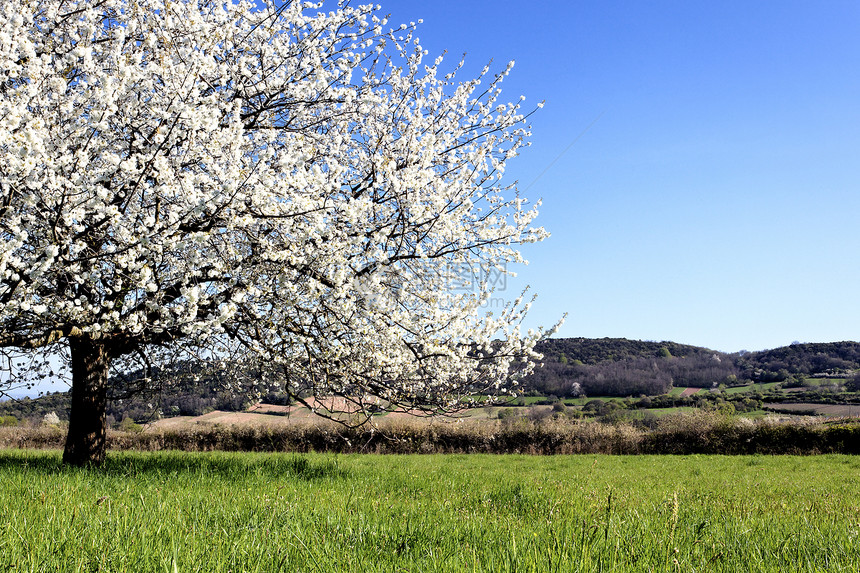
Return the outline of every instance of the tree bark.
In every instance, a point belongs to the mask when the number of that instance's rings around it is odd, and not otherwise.
[[[71,338],[70,343],[72,373],[71,406],[69,428],[63,458],[65,464],[78,466],[91,465],[99,466],[104,462],[106,446],[106,400],[110,356],[105,345],[90,340]]]

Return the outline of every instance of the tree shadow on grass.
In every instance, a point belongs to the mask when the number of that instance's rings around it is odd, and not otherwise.
[[[296,454],[229,453],[225,452],[109,452],[103,466],[78,468],[62,465],[62,452],[54,451],[0,450],[0,472],[24,469],[49,474],[65,475],[77,472],[88,472],[97,475],[134,478],[138,477],[151,478],[194,474],[231,479],[237,479],[248,476],[261,476],[275,478],[291,478],[309,481],[346,477],[348,471],[340,466],[336,456]]]

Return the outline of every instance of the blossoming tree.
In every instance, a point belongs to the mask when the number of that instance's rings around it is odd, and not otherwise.
[[[522,261],[516,246],[544,238],[544,230],[531,226],[536,211],[500,180],[505,165],[529,136],[520,104],[501,103],[499,85],[508,70],[463,82],[440,70],[441,58],[428,62],[411,25],[390,30],[376,7],[340,3],[331,11],[299,1],[261,7],[244,2],[194,0],[0,0],[0,347],[24,354],[62,348],[71,368],[72,404],[64,461],[71,464],[102,463],[105,449],[105,410],[110,368],[124,357],[170,348],[232,348],[280,369],[288,384],[325,396],[345,396],[363,405],[370,396],[388,404],[445,410],[470,392],[499,390],[513,365],[529,364],[539,332],[519,333],[528,304],[516,300],[493,314],[482,310],[493,289],[479,277],[472,291],[453,288],[462,268],[506,271],[505,264]]]

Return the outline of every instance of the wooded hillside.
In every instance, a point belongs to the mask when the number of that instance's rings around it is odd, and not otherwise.
[[[808,343],[755,352],[724,353],[705,348],[669,342],[642,341],[619,338],[588,339],[584,338],[561,338],[542,341],[536,349],[544,354],[543,365],[522,381],[523,388],[528,391],[559,396],[581,395],[614,396],[658,395],[675,386],[707,388],[722,385],[735,385],[745,381],[766,382],[780,382],[805,377],[850,376],[860,369],[860,342]]]
[[[527,393],[562,397],[581,396],[654,396],[668,393],[673,386],[706,388],[738,385],[750,382],[783,382],[787,384],[800,384],[804,378],[829,377],[853,378],[860,370],[860,342],[807,343],[756,352],[724,353],[705,348],[665,341],[661,342],[620,339],[555,338],[540,342],[537,349],[544,355],[543,363],[529,376],[520,381],[520,390]],[[141,393],[134,392],[140,372],[127,373],[117,376],[108,409],[111,422],[118,423],[127,417],[137,421],[181,415],[199,415],[215,409],[236,411],[243,410],[248,404],[246,397],[228,392],[217,373],[205,372],[191,364],[183,363],[166,372],[154,372],[155,377],[170,378],[173,383],[161,389],[157,386]],[[49,412],[55,412],[62,421],[68,419],[69,394],[57,392],[34,399],[0,401],[0,416],[12,416],[18,420],[39,419]],[[265,403],[284,404],[288,402],[286,394],[270,393],[262,396]]]

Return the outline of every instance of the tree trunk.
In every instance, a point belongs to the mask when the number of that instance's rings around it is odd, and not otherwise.
[[[104,344],[99,344],[89,340],[70,339],[70,345],[72,372],[71,406],[69,428],[63,458],[65,464],[80,466],[87,465],[100,465],[104,462],[106,445],[106,402],[108,375],[110,357]]]

